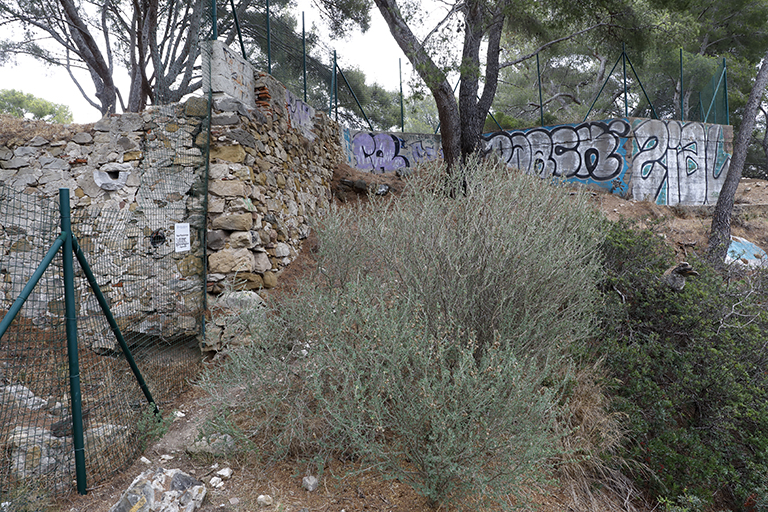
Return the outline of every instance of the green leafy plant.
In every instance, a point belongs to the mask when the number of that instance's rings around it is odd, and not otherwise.
[[[146,449],[151,442],[161,438],[167,433],[169,428],[173,421],[172,415],[164,417],[158,412],[154,403],[149,403],[142,412],[137,422],[137,430],[142,451]]]
[[[630,419],[626,455],[645,464],[651,472],[636,475],[642,486],[657,496],[689,496],[709,505],[715,501],[729,504],[735,510],[741,510],[750,498],[755,499],[768,471],[768,355],[764,334],[768,321],[768,275],[761,271],[746,272],[733,268],[724,276],[702,260],[692,260],[700,276],[690,280],[682,292],[674,292],[660,280],[661,274],[672,262],[658,237],[649,232],[631,230],[625,225],[616,225],[607,238],[605,249],[607,273],[603,284],[608,304],[603,333],[593,347],[612,370],[617,409]]]
[[[408,482],[435,506],[471,496],[492,500],[501,508],[524,481],[540,476],[562,447],[556,422],[563,414],[566,384],[572,381],[568,354],[572,344],[582,342],[594,327],[599,293],[596,287],[603,228],[581,193],[492,164],[474,162],[460,175],[447,176],[442,169],[424,169],[397,200],[373,199],[357,208],[334,209],[317,225],[320,250],[317,280],[306,284],[294,301],[283,301],[264,316],[264,324],[252,332],[252,344],[232,353],[222,368],[207,373],[200,382],[216,401],[228,404],[265,457],[301,456],[309,461],[333,455],[361,461],[391,477]]]

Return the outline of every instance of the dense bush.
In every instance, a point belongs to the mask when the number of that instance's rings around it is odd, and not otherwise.
[[[411,484],[434,504],[475,496],[496,497],[498,507],[525,481],[541,473],[541,466],[562,448],[554,422],[562,413],[563,396],[570,378],[567,350],[591,334],[598,309],[599,246],[603,228],[581,192],[488,164],[479,164],[453,182],[441,170],[423,171],[397,200],[375,200],[355,208],[333,209],[318,226],[320,268],[317,282],[306,285],[294,301],[282,302],[264,317],[263,327],[252,332],[253,344],[232,353],[224,369],[206,374],[204,386],[233,410],[233,416],[266,455],[298,455],[318,462],[331,455],[356,459]]]
[[[764,273],[730,269],[728,275],[719,274],[703,260],[692,261],[700,276],[689,279],[682,292],[674,292],[658,279],[666,268],[673,264],[669,250],[651,231],[632,230],[626,225],[615,225],[605,242],[607,276],[603,284],[608,302],[603,334],[594,347],[597,354],[604,357],[613,373],[618,410],[628,415],[630,434],[625,453],[648,466],[648,473],[636,473],[646,489],[661,498],[682,496],[741,510],[766,501],[765,486],[768,467],[768,352],[765,334],[768,323],[768,276]]]

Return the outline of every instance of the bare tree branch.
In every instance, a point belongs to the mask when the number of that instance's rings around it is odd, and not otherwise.
[[[500,64],[498,68],[502,69],[515,65],[525,61],[535,56],[544,50],[556,44],[573,38],[601,27],[610,26],[615,26],[607,23],[598,23],[589,27],[571,34],[548,42],[538,47],[537,49],[530,53],[522,56],[512,61],[510,61]]]

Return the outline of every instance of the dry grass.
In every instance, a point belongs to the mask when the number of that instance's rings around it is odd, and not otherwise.
[[[78,132],[89,131],[93,128],[93,124],[80,125],[76,124],[65,125],[36,120],[23,119],[14,117],[6,114],[0,114],[0,146],[5,146],[9,148],[13,148],[27,144],[33,137],[40,136],[52,142],[61,140],[68,141]]]
[[[558,468],[558,475],[564,492],[568,495],[571,510],[591,511],[596,510],[633,512],[638,510],[636,504],[642,502],[640,494],[624,472],[635,467],[618,455],[624,437],[623,418],[616,413],[609,413],[609,400],[604,392],[602,383],[606,377],[600,362],[592,366],[580,369],[575,377],[576,383],[568,403],[571,416],[559,425],[567,431],[562,440],[566,454]]]

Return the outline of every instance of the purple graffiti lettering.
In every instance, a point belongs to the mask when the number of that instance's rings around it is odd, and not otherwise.
[[[300,131],[304,137],[310,140],[314,140],[315,136],[313,131],[314,125],[314,109],[293,95],[290,91],[286,90],[286,108],[288,112],[288,118],[289,126]]]
[[[363,170],[367,170],[373,173],[383,173],[396,171],[405,167],[410,167],[410,161],[400,153],[401,141],[398,137],[385,133],[374,134],[370,133],[357,133],[352,140],[352,152],[356,159],[356,168]]]

